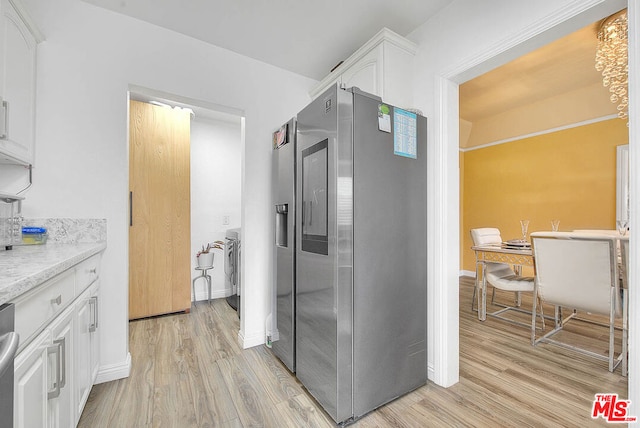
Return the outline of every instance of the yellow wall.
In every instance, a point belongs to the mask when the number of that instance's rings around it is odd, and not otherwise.
[[[475,271],[475,258],[471,248],[470,229],[480,227],[495,227],[500,228],[503,240],[521,237],[519,219],[530,219],[529,232],[551,229],[551,219],[559,219],[561,232],[576,229],[615,229],[616,146],[628,143],[628,129],[624,120],[612,119],[596,123],[480,149],[464,152],[461,161],[461,269]]]
[[[459,189],[460,193],[459,198],[460,213],[460,217],[459,234],[461,243],[460,260],[459,259],[460,266],[464,266],[463,253],[462,248],[466,248],[464,246],[466,241],[465,240],[469,232],[465,230],[464,219],[463,215],[464,213],[464,177],[465,159],[464,152],[459,152],[459,168],[460,178]]]

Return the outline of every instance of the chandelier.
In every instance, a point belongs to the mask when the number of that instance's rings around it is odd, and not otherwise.
[[[627,43],[628,39],[627,24],[627,14],[625,9],[603,20],[597,34],[598,40],[595,69],[603,74],[603,86],[609,88],[611,102],[617,105],[618,117],[625,120],[628,116],[628,56]]]

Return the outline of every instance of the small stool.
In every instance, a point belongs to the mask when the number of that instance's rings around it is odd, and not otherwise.
[[[194,305],[196,301],[195,284],[196,280],[203,278],[206,280],[208,287],[208,301],[210,304],[211,296],[211,277],[207,272],[208,270],[213,269],[213,266],[209,266],[201,267],[198,266],[194,269],[201,271],[201,275],[194,278],[192,282],[193,293],[194,297]]]

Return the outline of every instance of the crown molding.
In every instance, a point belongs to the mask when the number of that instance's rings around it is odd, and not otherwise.
[[[35,22],[31,17],[24,3],[20,0],[8,0],[14,8],[21,19],[25,24],[29,30],[33,35],[37,44],[45,40],[44,34],[40,31]]]

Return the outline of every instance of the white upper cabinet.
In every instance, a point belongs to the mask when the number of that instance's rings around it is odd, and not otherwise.
[[[0,58],[2,62],[0,68],[0,163],[33,164],[35,139],[35,105],[36,83],[36,46],[43,38],[29,17],[22,3],[18,0],[0,0]]]
[[[357,87],[363,91],[380,96],[384,101],[401,107],[408,108],[412,107],[413,99],[411,89],[412,65],[417,46],[412,42],[387,29],[384,28],[353,54],[318,84],[310,93],[311,98],[315,98],[330,86],[338,82],[342,88]]]
[[[383,80],[383,65],[381,60],[384,55],[384,51],[383,47],[380,43],[364,55],[350,67],[346,69],[341,73],[340,80],[341,87],[347,88],[357,86],[360,90],[378,95],[384,93],[384,88],[382,84]]]

